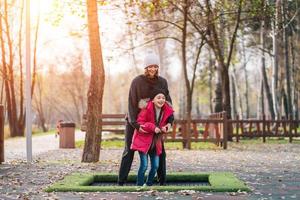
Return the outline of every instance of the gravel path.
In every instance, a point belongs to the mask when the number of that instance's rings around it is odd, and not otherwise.
[[[122,149],[102,149],[100,155],[100,162],[96,163],[80,163],[82,149],[58,149],[58,146],[50,148],[52,146],[46,147],[51,143],[47,139],[56,141],[53,135],[40,137],[40,150],[34,150],[34,158],[35,162],[32,164],[27,164],[19,159],[19,154],[14,154],[14,150],[22,146],[14,146],[18,142],[14,142],[6,150],[6,155],[11,155],[7,162],[0,166],[0,199],[102,199],[213,199],[228,199],[232,200],[249,199],[300,199],[300,144],[254,144],[250,145],[230,143],[228,150],[167,150],[167,168],[169,172],[178,171],[208,172],[211,171],[226,171],[233,172],[238,177],[246,182],[253,191],[247,194],[241,193],[208,193],[189,191],[184,191],[173,193],[164,192],[160,193],[153,191],[149,192],[131,193],[83,193],[77,192],[55,193],[44,193],[43,189],[56,181],[73,172],[108,172],[117,173],[122,152]],[[132,167],[132,173],[136,173],[139,163],[137,155],[135,157]],[[34,138],[34,142],[39,140]]]

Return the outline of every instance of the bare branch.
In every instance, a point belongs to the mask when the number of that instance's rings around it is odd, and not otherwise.
[[[232,36],[230,43],[230,48],[227,61],[226,64],[227,69],[229,66],[230,61],[232,56],[233,48],[234,43],[236,38],[238,28],[239,28],[241,14],[242,4],[243,0],[240,0],[238,9],[238,13],[235,29]]]
[[[160,28],[156,30],[152,31],[148,33],[146,33],[146,36],[149,35],[160,32],[161,31],[169,27],[168,25],[165,26]]]
[[[191,93],[193,93],[195,78],[196,70],[197,66],[200,56],[201,50],[205,43],[205,39],[203,38],[202,38],[199,48],[198,48],[196,60],[193,68],[193,73],[191,87]]]
[[[158,19],[156,20],[149,20],[144,22],[151,22],[149,23],[154,22],[162,22],[170,24],[176,27],[182,31],[183,29],[184,28],[175,23],[167,20]]]
[[[172,39],[180,43],[182,43],[182,41],[175,37],[165,36],[161,37],[158,37],[151,40],[147,41],[146,42],[141,44],[125,50],[131,50],[141,47],[154,41],[168,39]]]

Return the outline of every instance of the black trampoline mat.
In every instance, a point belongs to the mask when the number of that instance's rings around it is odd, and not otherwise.
[[[196,182],[182,181],[170,181],[172,182],[167,182],[165,186],[210,186],[210,183],[207,181]],[[117,182],[94,182],[89,185],[91,186],[118,186]],[[125,183],[124,186],[136,186],[136,183],[134,182],[127,182],[129,183]],[[158,182],[152,185],[155,186],[159,186]]]

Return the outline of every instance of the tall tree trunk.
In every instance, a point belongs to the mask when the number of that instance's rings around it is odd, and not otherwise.
[[[224,96],[224,92],[222,87],[224,83],[223,80],[223,72],[225,51],[225,38],[226,38],[224,34],[220,34],[220,37],[218,38],[216,27],[214,27],[213,30],[215,30],[214,35],[214,39],[217,40],[215,45],[218,49],[219,56],[218,62],[218,66],[217,68],[219,75],[217,75],[216,85],[215,96],[215,108],[214,112],[222,112],[224,109],[223,104]],[[223,8],[221,8],[222,9],[221,11],[219,23],[219,29],[221,30],[225,30],[225,22],[224,17]]]
[[[232,91],[231,95],[232,101],[231,100],[232,104],[232,114],[233,118],[236,118],[237,114],[236,97],[236,83],[234,77],[234,75],[231,75],[231,91]]]
[[[188,79],[187,68],[186,50],[187,30],[187,25],[188,5],[188,0],[184,0],[184,17],[183,21],[182,40],[182,64],[184,75],[186,90],[187,104],[187,108],[186,112],[185,117],[187,121],[186,128],[186,138],[185,136],[186,141],[183,144],[185,149],[191,149],[190,136],[190,130],[191,116],[192,100],[190,83]]]
[[[287,24],[287,16],[286,18],[287,13],[286,6],[287,6],[284,0],[282,5],[283,9],[282,8],[283,13],[282,13],[284,25],[283,26],[283,37],[285,54],[284,59],[285,57],[285,74],[286,84],[287,108],[287,117],[290,119],[292,119],[293,115],[292,105],[291,78],[290,74],[289,51],[289,42],[288,44],[289,38],[288,34],[289,30],[289,28],[288,24],[285,28],[285,24]]]
[[[102,113],[102,108],[103,92],[105,76],[102,54],[100,38],[99,29],[98,17],[97,0],[87,0],[88,27],[89,37],[89,41],[91,64],[91,78],[88,93],[88,98],[87,121],[87,128],[86,132],[85,143],[82,158],[82,162],[95,162],[99,161],[100,153],[100,147],[102,126],[100,126],[101,122],[100,117]]]
[[[243,65],[242,65],[243,67],[245,86],[244,98],[245,98],[246,115],[247,120],[248,119],[250,114],[249,107],[249,89],[248,72],[246,68],[247,64],[246,57],[246,53],[244,41],[244,33],[242,33],[242,47],[243,57],[242,55],[243,59]]]
[[[299,70],[299,69],[297,70],[295,62],[296,57],[295,54],[296,50],[294,45],[294,41],[297,41],[295,42],[299,43],[298,38],[300,37],[296,36],[296,38],[293,33],[294,32],[290,32],[292,33],[290,43],[291,52],[291,56],[292,76],[293,87],[292,91],[293,95],[293,118],[297,120],[299,119],[298,116],[298,85],[297,81]]]
[[[210,113],[213,113],[213,108],[212,99],[213,101],[212,88],[213,88],[212,85],[212,79],[214,70],[213,69],[213,62],[211,54],[211,52],[209,49],[209,80],[208,84],[209,88],[209,103]]]
[[[273,61],[272,80],[272,86],[273,102],[274,110],[276,118],[278,119],[279,117],[280,108],[279,103],[279,92],[278,80],[279,66],[278,61],[279,57],[278,50],[277,32],[279,31],[278,25],[280,8],[281,8],[280,3],[281,2],[280,0],[276,0],[276,12],[275,17],[272,24],[273,40],[273,54],[274,56]]]
[[[221,84],[222,86],[221,72],[219,64],[217,64],[217,69],[215,73],[216,73],[215,76],[215,90],[214,92],[215,96],[213,100],[214,104],[214,107],[213,112],[222,112],[223,109],[222,104],[222,89]]]
[[[8,69],[8,74],[7,74],[9,89],[8,87],[10,98],[6,100],[8,101],[6,102],[10,101],[7,105],[11,107],[8,110],[10,133],[12,137],[19,136],[23,136],[23,135],[18,129],[18,124],[16,98],[15,91],[14,76],[14,72],[13,63],[14,59],[13,54],[13,46],[11,36],[9,22],[8,17],[8,5],[7,0],[5,0],[4,3],[4,15],[3,17],[5,26],[5,30],[8,48],[9,57],[8,55],[9,60],[6,64]]]
[[[265,52],[264,54],[265,48],[265,34],[266,36],[265,29],[265,18],[263,15],[263,18],[261,22],[260,40],[261,46],[261,74],[264,88],[264,92],[265,91],[268,104],[269,113],[270,113],[272,119],[275,119],[275,114],[274,109],[272,96],[269,85],[267,77],[265,59]],[[264,9],[264,4],[263,7]]]
[[[265,114],[264,98],[264,83],[263,78],[261,78],[260,87],[260,92],[258,96],[258,106],[257,119],[261,119]]]
[[[243,115],[244,112],[243,107],[243,103],[242,98],[240,92],[241,89],[240,88],[237,83],[238,83],[236,71],[236,67],[234,66],[233,65],[232,73],[233,79],[235,83],[234,86],[235,84],[235,89],[239,108],[238,110],[238,114],[240,117],[241,118],[245,117]]]
[[[9,127],[12,127],[12,124],[13,122],[11,118],[11,97],[9,87],[9,80],[7,67],[6,58],[6,51],[4,39],[3,34],[4,31],[2,21],[3,17],[4,17],[0,11],[0,32],[1,48],[2,66],[2,76],[4,83],[5,94],[6,100],[6,104],[8,116],[8,119]],[[0,2],[0,8],[2,7],[1,0]]]
[[[220,67],[222,83],[222,108],[226,111],[228,120],[229,119],[231,119],[231,115],[230,92],[230,84],[228,70],[230,65],[233,52],[234,45],[236,38],[241,19],[241,13],[243,0],[240,0],[239,2],[235,27],[231,35],[231,38],[229,42],[228,49],[228,54],[226,57],[226,62],[224,52],[222,49],[222,40],[220,43],[220,37],[223,33],[222,34],[218,33],[215,23],[211,23],[216,20],[214,20],[214,15],[212,10],[211,5],[209,0],[206,0],[207,15],[207,19],[209,34],[210,39],[207,39],[208,43],[212,48],[214,52],[218,62],[218,67]],[[221,15],[220,19],[222,19],[222,12]],[[221,24],[223,23],[222,21]]]
[[[39,127],[41,127],[44,133],[48,131],[48,129],[46,125],[46,121],[43,106],[43,94],[44,90],[43,85],[43,81],[42,76],[38,77],[37,78],[37,91],[34,96],[36,98],[34,98],[36,106],[36,109],[38,116],[39,123],[38,121]]]
[[[24,100],[23,75],[23,61],[22,63],[23,58],[22,51],[23,51],[22,44],[23,23],[23,18],[24,4],[24,0],[21,0],[21,4],[20,19],[19,38],[19,60],[20,78],[20,85],[19,83],[20,96],[19,111],[20,109],[18,122],[19,130],[24,130],[25,125],[24,108]]]

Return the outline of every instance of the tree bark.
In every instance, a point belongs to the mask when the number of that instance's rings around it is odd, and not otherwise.
[[[285,73],[286,85],[287,111],[287,117],[290,119],[292,119],[293,115],[292,105],[291,78],[290,74],[289,49],[289,42],[288,44],[289,38],[288,34],[289,30],[289,26],[284,27],[288,22],[287,21],[287,16],[286,18],[287,13],[285,1],[283,1],[282,7],[283,7],[282,11],[284,12],[282,13],[284,25],[283,24],[283,37],[284,45],[285,57],[284,55],[285,61]]]
[[[11,98],[7,99],[7,103],[9,99],[10,103],[10,109],[8,109],[8,110],[10,133],[12,137],[19,136],[23,136],[24,134],[18,128],[18,124],[16,98],[15,89],[14,78],[14,74],[13,63],[14,59],[13,52],[13,44],[12,42],[10,28],[8,18],[9,18],[8,13],[8,5],[7,0],[5,0],[4,3],[4,15],[3,17],[5,26],[5,30],[8,48],[8,63],[6,63],[8,71],[7,77],[8,79],[9,88],[8,88],[10,95],[10,97]]]
[[[213,63],[210,49],[209,52],[209,84],[208,82],[209,90],[209,103],[210,113],[213,113],[213,107],[212,100],[213,102],[212,85],[212,79],[214,71],[213,68]]]
[[[245,86],[244,96],[245,100],[246,114],[246,118],[248,119],[250,115],[249,102],[249,89],[248,72],[246,66],[247,66],[246,55],[246,53],[244,41],[244,33],[242,33],[242,47],[243,57],[242,55],[243,59],[243,63],[242,65],[243,67]]]
[[[23,51],[22,44],[23,23],[23,16],[24,4],[24,0],[21,1],[20,19],[19,38],[19,62],[20,78],[20,82],[19,87],[20,92],[19,113],[19,117],[18,122],[19,130],[24,130],[25,125],[24,108],[24,94],[23,71],[23,61],[22,63],[23,58],[22,51]]]
[[[235,84],[235,88],[238,104],[239,108],[238,110],[238,114],[241,119],[244,117],[243,114],[244,113],[243,106],[242,98],[240,92],[241,89],[240,88],[237,83],[238,82],[237,79],[236,68],[233,64],[233,68],[232,73],[233,79],[235,83],[234,86]]]
[[[231,95],[232,101],[231,100],[232,104],[232,114],[233,118],[236,118],[237,114],[236,97],[236,83],[234,78],[232,74],[231,77],[231,91],[232,91]]]
[[[279,68],[278,61],[279,57],[278,52],[278,43],[277,39],[278,25],[279,11],[281,7],[280,5],[281,1],[280,0],[276,0],[276,12],[274,20],[272,24],[273,40],[273,54],[274,56],[273,61],[272,80],[272,85],[273,103],[274,108],[275,116],[278,120],[279,116],[279,111],[280,113],[279,104],[278,78]]]
[[[88,27],[89,39],[90,54],[91,62],[91,78],[89,86],[88,95],[87,121],[87,127],[84,148],[82,158],[82,162],[95,162],[99,161],[100,154],[101,138],[101,132],[102,130],[100,117],[102,113],[102,104],[104,84],[105,75],[102,54],[100,37],[99,30],[98,13],[96,0],[87,0]]]
[[[272,119],[275,119],[275,114],[274,109],[272,96],[268,81],[266,70],[265,57],[265,52],[264,54],[265,46],[265,18],[263,15],[263,18],[261,22],[260,40],[261,46],[261,74],[263,82],[264,90],[266,94],[268,105],[269,112],[271,116]]]
[[[265,116],[265,112],[264,97],[264,82],[262,77],[260,85],[260,92],[258,96],[258,106],[257,119],[262,119],[263,116]]]
[[[184,12],[183,14],[184,16],[183,21],[182,40],[182,49],[181,47],[182,53],[182,64],[184,75],[186,89],[187,101],[187,109],[185,115],[186,121],[187,119],[186,130],[186,136],[185,141],[183,144],[185,149],[191,149],[190,137],[190,133],[191,113],[192,101],[191,94],[191,90],[190,83],[188,79],[187,69],[186,50],[187,24],[188,4],[188,0],[184,0],[184,9],[183,7]]]

